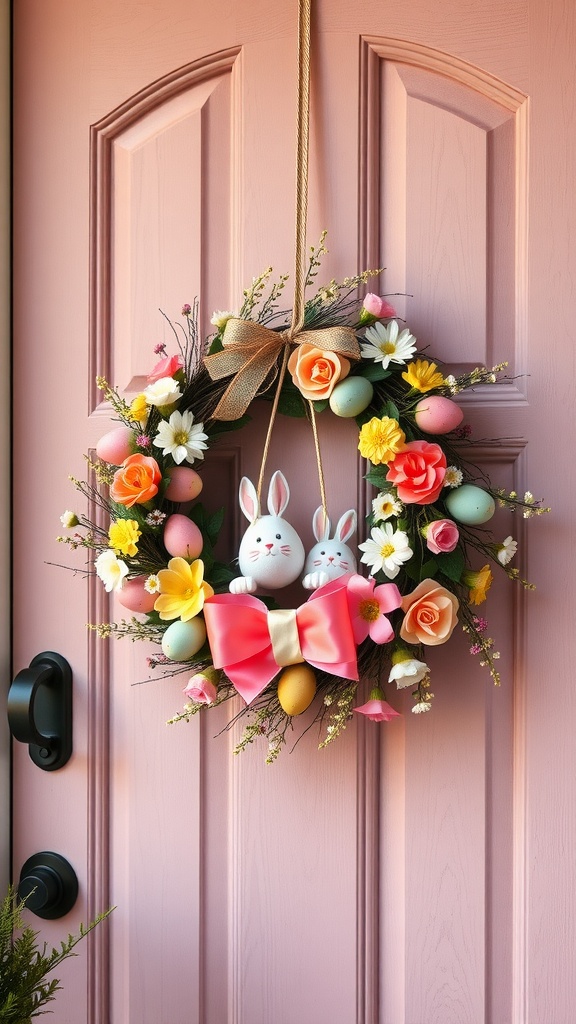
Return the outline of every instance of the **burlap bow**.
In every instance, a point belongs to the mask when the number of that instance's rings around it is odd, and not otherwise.
[[[223,349],[204,358],[204,363],[212,380],[216,381],[232,375],[232,377],[213,414],[213,419],[229,421],[235,420],[243,415],[254,398],[272,384],[278,372],[278,361],[286,346],[295,346],[305,342],[325,351],[331,351],[353,361],[360,358],[359,346],[353,328],[341,325],[313,330],[303,330],[290,337],[290,330],[278,332],[253,321],[232,317],[226,323],[222,337]]]

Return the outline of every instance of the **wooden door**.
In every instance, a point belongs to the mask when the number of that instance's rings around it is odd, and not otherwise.
[[[407,293],[399,305],[415,335],[457,366],[508,360],[513,383],[494,394],[479,390],[465,406],[476,435],[503,439],[482,457],[493,480],[546,497],[554,514],[529,526],[514,521],[525,572],[539,587],[528,597],[501,583],[489,597],[489,617],[502,657],[502,687],[496,691],[470,656],[463,637],[433,658],[435,705],[432,715],[413,716],[402,694],[390,696],[404,717],[384,726],[352,722],[339,742],[319,753],[314,731],[271,767],[259,745],[233,758],[238,729],[226,730],[227,708],[177,728],[164,723],[181,705],[180,685],[147,679],[142,646],[97,640],[84,623],[109,618],[101,587],[54,564],[67,559],[55,541],[61,513],[74,502],[67,475],[84,476],[83,458],[110,424],[110,414],[93,381],[102,372],[126,395],[137,391],[157,342],[168,338],[159,307],[173,318],[198,294],[205,331],[212,309],[236,309],[245,283],[271,263],[279,274],[293,270],[296,5],[168,0],[19,0],[15,16],[14,670],[43,650],[58,650],[74,666],[74,757],[60,772],[41,773],[18,744],[14,752],[13,874],[37,850],[57,850],[75,865],[81,896],[70,917],[42,928],[48,942],[113,902],[118,908],[66,971],[57,1016],[61,1024],[222,1024],[350,1024],[568,1024],[574,1013],[574,703],[571,667],[573,550],[569,522],[574,486],[566,455],[573,409],[574,235],[574,7],[566,0],[498,0],[482,5],[317,1],[314,10],[309,241],[330,230],[326,280],[383,264],[379,291]],[[310,440],[291,424],[276,431],[269,465],[285,469],[292,485],[296,525],[306,531],[316,504]],[[366,501],[361,469],[345,427],[322,438],[334,516]],[[257,472],[263,426],[257,421],[220,450],[212,465],[212,495],[235,511],[238,476]],[[240,522],[229,522],[227,542],[233,550]]]

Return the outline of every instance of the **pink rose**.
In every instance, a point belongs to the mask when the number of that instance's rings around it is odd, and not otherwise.
[[[149,383],[153,383],[163,378],[169,377],[173,377],[179,370],[183,368],[183,360],[180,354],[164,358],[157,363],[147,378]]]
[[[424,530],[427,547],[432,553],[437,554],[451,552],[456,548],[459,540],[459,532],[457,526],[453,521],[446,519],[432,521]]]
[[[396,455],[389,465],[386,479],[396,487],[398,498],[406,504],[418,504],[422,505],[432,503],[437,499],[442,489],[447,466],[445,455],[440,445],[423,441],[414,441],[406,444]]]
[[[217,694],[217,688],[214,682],[204,673],[196,673],[189,681],[183,692],[190,701],[200,704],[212,704],[216,700]]]
[[[373,317],[377,319],[387,319],[395,317],[396,313],[391,304],[384,299],[373,293],[368,293],[365,297],[363,303],[363,308],[362,312],[365,311]]]
[[[433,646],[445,643],[450,637],[457,623],[458,599],[451,593],[431,579],[426,579],[419,584],[412,593],[402,598],[402,609],[406,614],[400,629],[400,637],[408,643]]]

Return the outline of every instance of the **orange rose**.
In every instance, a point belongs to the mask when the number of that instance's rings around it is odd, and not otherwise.
[[[158,493],[158,485],[162,478],[158,464],[154,458],[137,453],[127,457],[114,475],[110,490],[112,500],[127,507],[131,507],[135,504],[142,504],[153,498]]]
[[[458,600],[454,595],[431,579],[426,579],[419,584],[412,593],[403,597],[401,607],[406,614],[400,630],[400,637],[408,643],[416,644],[420,643],[432,646],[442,644],[449,639],[457,623]]]
[[[348,375],[350,368],[349,360],[330,351],[325,351],[306,343],[301,343],[290,356],[288,367],[294,383],[299,389],[303,397],[308,400],[328,399],[337,382]]]

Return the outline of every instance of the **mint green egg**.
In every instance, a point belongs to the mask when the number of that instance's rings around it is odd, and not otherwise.
[[[203,645],[206,639],[206,629],[203,619],[196,616],[188,621],[177,620],[170,624],[163,635],[161,646],[165,656],[174,661],[183,661],[193,657]]]
[[[449,493],[445,500],[446,507],[455,520],[467,525],[480,525],[491,519],[495,511],[495,502],[491,495],[481,488],[471,484],[464,484]]]
[[[329,399],[330,408],[335,415],[344,418],[352,418],[358,415],[366,409],[372,400],[373,396],[373,386],[366,378],[359,376],[350,376],[339,382],[335,387]]]

